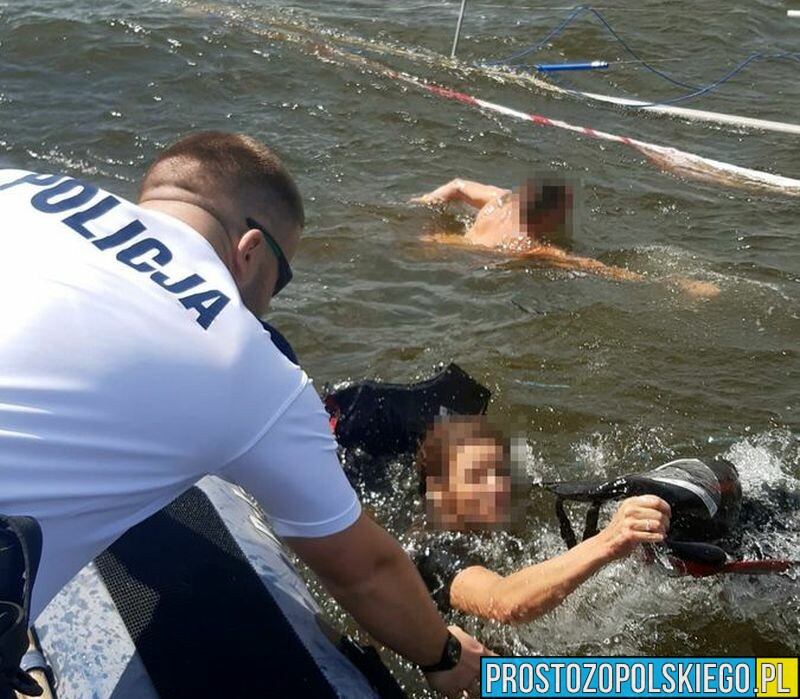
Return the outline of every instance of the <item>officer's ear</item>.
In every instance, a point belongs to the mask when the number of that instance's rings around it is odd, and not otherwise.
[[[265,244],[261,232],[257,229],[250,229],[243,234],[234,245],[233,254],[233,265],[232,273],[236,282],[240,287],[249,284],[260,272],[263,259],[263,252],[262,248]]]

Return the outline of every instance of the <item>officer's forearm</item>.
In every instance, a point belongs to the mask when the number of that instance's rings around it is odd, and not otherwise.
[[[288,543],[315,572],[329,591],[371,635],[409,660],[422,665],[434,664],[440,659],[447,636],[446,626],[437,611],[430,596],[413,564],[397,542],[367,516],[363,514],[353,526],[338,534],[320,539],[289,539]]]
[[[379,563],[370,575],[363,580],[345,587],[329,583],[328,587],[333,595],[372,636],[404,657],[419,665],[432,665],[440,659],[447,636],[446,626],[437,611],[427,590],[410,560],[398,545],[396,552]]]

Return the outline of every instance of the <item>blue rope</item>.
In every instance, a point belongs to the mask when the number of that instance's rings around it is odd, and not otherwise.
[[[539,50],[545,46],[548,42],[559,34],[575,19],[587,9],[583,6],[579,6],[574,9],[570,15],[561,22],[561,24],[554,29],[538,43],[519,52],[511,55],[505,58],[492,61],[484,61],[484,64],[489,66],[507,63]]]
[[[773,60],[786,59],[800,61],[800,53],[787,53],[770,54],[754,53],[749,56],[737,66],[719,79],[700,88],[691,93],[671,99],[637,105],[628,105],[638,109],[647,106],[651,106],[668,105],[681,103],[711,92],[730,80],[743,70],[750,64],[758,60]]]
[[[640,57],[614,29],[600,12],[589,6],[582,5],[577,7],[553,30],[542,40],[531,46],[507,57],[492,61],[484,61],[485,65],[494,66],[508,63],[531,53],[541,50],[549,41],[557,36],[579,17],[586,13],[590,13],[598,19],[624,49],[630,55],[645,68],[669,82],[675,85],[692,90],[698,90],[698,86],[692,85],[681,81],[656,68]]]
[[[618,105],[625,108],[636,109],[653,106],[664,106],[682,103],[713,91],[733,78],[752,63],[758,60],[795,60],[800,62],[800,53],[786,52],[782,53],[770,54],[758,53],[750,54],[747,58],[720,78],[712,82],[700,87],[689,93],[674,98],[650,102],[644,102],[634,105]],[[562,89],[576,96],[580,97],[583,93],[574,86],[568,88],[561,84]],[[553,81],[553,75],[547,76]],[[521,67],[536,67],[533,65]]]
[[[758,60],[776,60],[787,59],[800,61],[800,53],[788,52],[771,54],[753,53],[719,79],[702,86],[695,86],[678,80],[649,64],[636,53],[613,28],[600,12],[589,6],[582,6],[577,7],[554,29],[543,39],[535,44],[505,58],[493,61],[483,61],[484,65],[494,66],[505,64],[540,50],[551,40],[557,36],[581,15],[587,12],[595,16],[606,28],[626,51],[640,64],[648,70],[677,86],[688,88],[691,92],[671,99],[634,105],[625,105],[632,109],[639,109],[644,107],[676,104],[690,100],[713,91],[730,80],[752,63]],[[525,68],[535,68],[536,64],[518,64],[514,67]],[[580,91],[576,89],[563,88],[570,92],[580,96]]]

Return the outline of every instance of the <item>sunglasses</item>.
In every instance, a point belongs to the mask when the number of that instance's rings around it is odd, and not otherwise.
[[[289,262],[280,246],[269,232],[261,225],[251,218],[247,218],[246,223],[250,228],[259,230],[262,234],[266,242],[272,251],[276,258],[278,263],[278,277],[272,295],[273,297],[277,296],[280,291],[285,288],[292,279],[293,275]]]

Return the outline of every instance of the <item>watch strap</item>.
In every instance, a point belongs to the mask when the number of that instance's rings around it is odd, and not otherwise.
[[[430,673],[446,671],[452,669],[458,664],[461,654],[461,642],[448,630],[448,635],[443,649],[441,657],[438,662],[432,665],[420,666],[420,670],[424,673]]]

